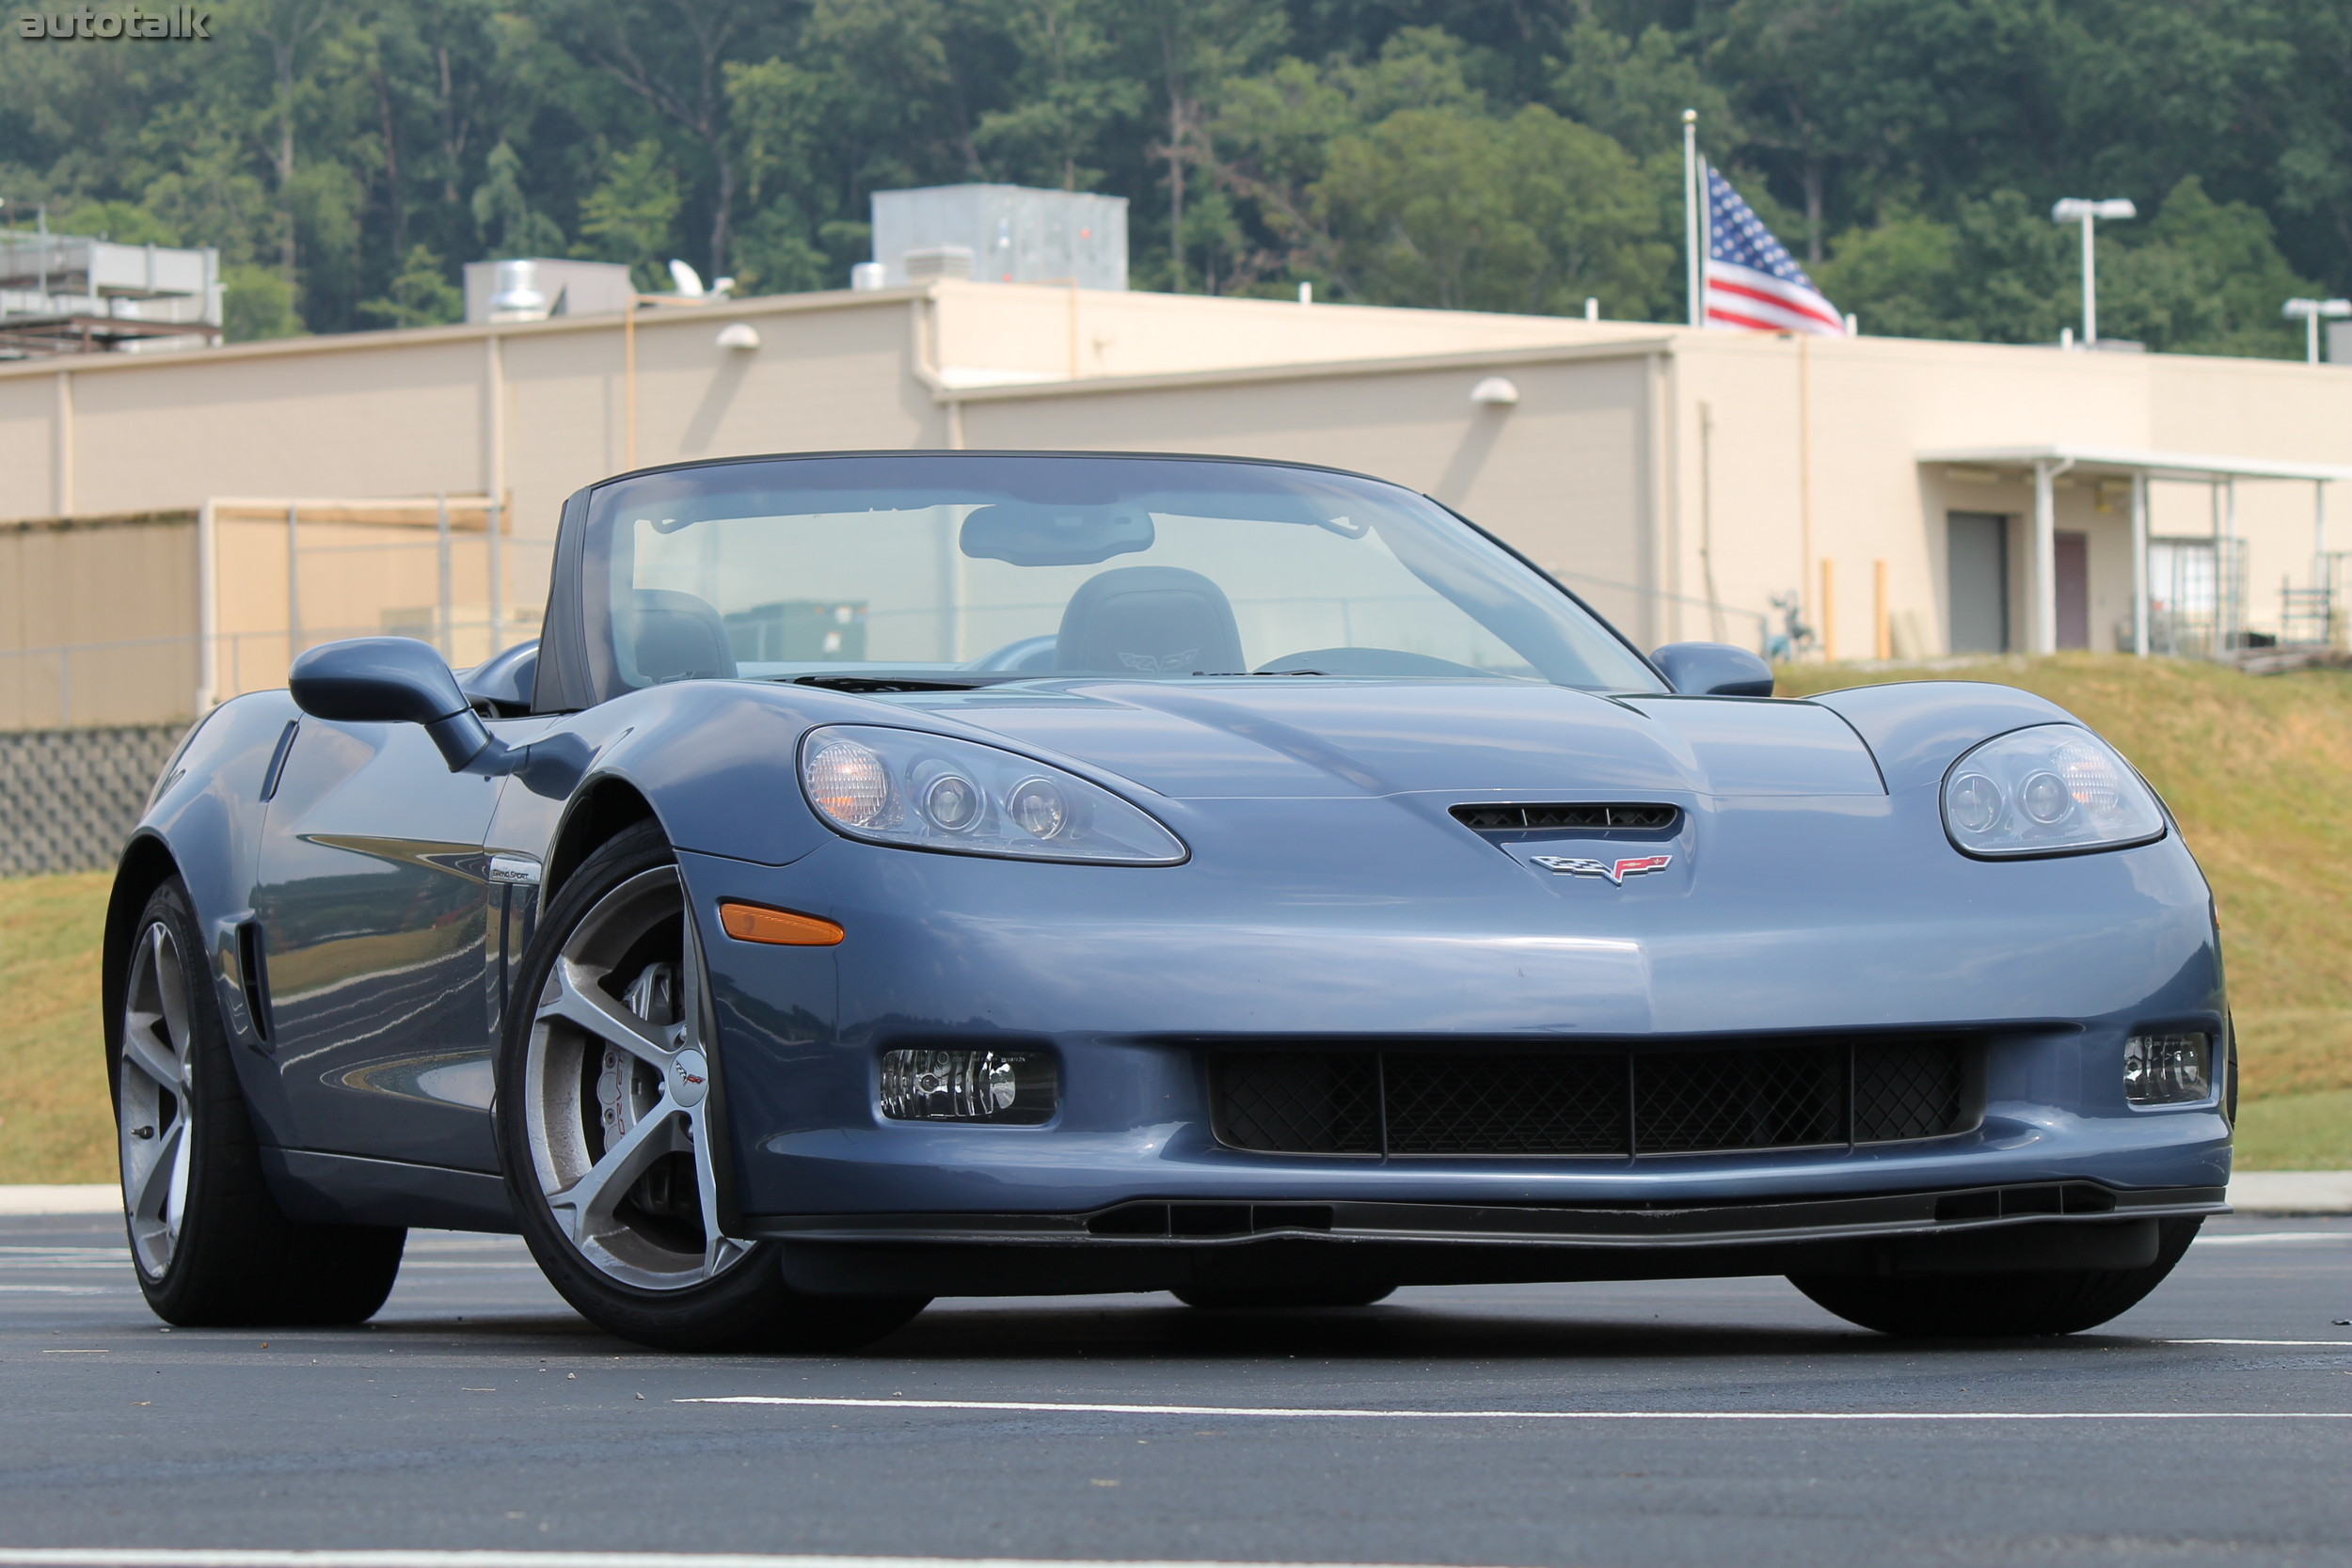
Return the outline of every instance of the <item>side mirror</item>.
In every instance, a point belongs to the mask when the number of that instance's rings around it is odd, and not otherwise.
[[[1693,641],[1665,645],[1653,652],[1651,658],[1677,694],[1755,697],[1771,697],[1774,689],[1774,677],[1769,665],[1756,654],[1732,644]]]
[[[298,707],[312,718],[347,722],[408,722],[423,725],[453,772],[501,756],[506,749],[492,737],[459,689],[453,672],[431,645],[414,639],[385,637],[341,641],[310,649],[294,661],[288,686]]]

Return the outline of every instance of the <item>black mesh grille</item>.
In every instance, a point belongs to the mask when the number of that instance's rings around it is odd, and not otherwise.
[[[1846,1050],[1839,1047],[1729,1051],[1638,1057],[1634,1061],[1635,1101],[1640,1150],[1660,1153],[1788,1147],[1845,1142]]]
[[[1395,1154],[1608,1154],[1625,1149],[1627,1110],[1622,1062],[1613,1057],[1502,1054],[1468,1056],[1391,1053],[1384,1062],[1389,1152]]]
[[[1311,1154],[1377,1154],[1381,1149],[1377,1056],[1368,1053],[1252,1053],[1221,1062],[1216,1124],[1221,1140],[1234,1147],[1270,1152]]]
[[[1880,1142],[1940,1135],[1963,1130],[1973,1118],[1968,1087],[1974,1042],[1938,1038],[1829,1041],[1661,1052],[1232,1052],[1215,1058],[1212,1110],[1217,1137],[1230,1147],[1272,1153],[1413,1156],[1670,1154]]]
[[[1926,1042],[1879,1042],[1856,1052],[1854,1069],[1854,1135],[1857,1142],[1891,1141],[1931,1136],[1951,1130],[1960,1116],[1965,1091],[1964,1064],[1959,1052]]]
[[[1671,829],[1678,819],[1678,807],[1663,804],[1579,803],[1575,804],[1506,804],[1463,805],[1451,808],[1455,818],[1470,828],[1484,832],[1562,830],[1589,831],[1613,828],[1657,830]]]

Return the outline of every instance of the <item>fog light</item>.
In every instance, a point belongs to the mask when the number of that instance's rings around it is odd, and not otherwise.
[[[2203,1032],[2133,1036],[2126,1042],[2122,1078],[2127,1100],[2136,1105],[2154,1105],[2196,1102],[2211,1098],[2210,1038]]]
[[[1052,1057],[1041,1053],[1001,1053],[980,1050],[893,1050],[882,1056],[879,1102],[882,1115],[890,1119],[975,1121],[1007,1124],[1036,1124],[1051,1118],[1057,1097],[1057,1078]]]

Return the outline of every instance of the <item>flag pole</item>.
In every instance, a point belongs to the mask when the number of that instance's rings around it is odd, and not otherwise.
[[[1686,279],[1689,325],[1695,327],[1704,325],[1700,245],[1700,202],[1704,195],[1699,185],[1695,140],[1696,110],[1686,108],[1682,114],[1686,212]]]

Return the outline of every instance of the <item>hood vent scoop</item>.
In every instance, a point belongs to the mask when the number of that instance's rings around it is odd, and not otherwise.
[[[1665,832],[1678,826],[1679,808],[1669,804],[1635,803],[1571,803],[1567,804],[1484,804],[1454,806],[1451,814],[1463,824],[1483,833],[1592,832],[1613,829]]]

